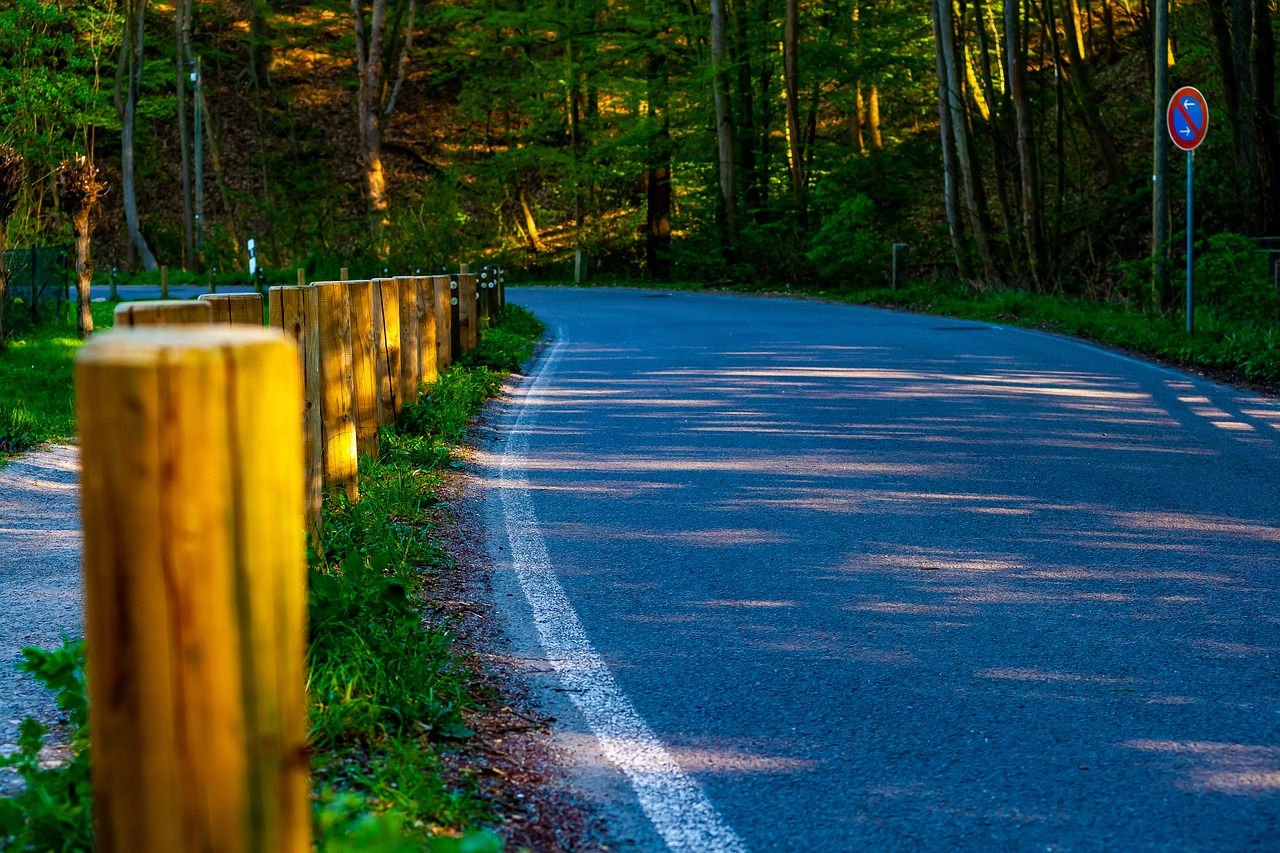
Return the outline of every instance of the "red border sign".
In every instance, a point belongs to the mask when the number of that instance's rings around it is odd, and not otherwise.
[[[1197,88],[1186,86],[1177,90],[1169,101],[1166,117],[1167,128],[1171,139],[1178,148],[1187,151],[1193,150],[1203,142],[1209,123],[1209,109],[1204,95]]]

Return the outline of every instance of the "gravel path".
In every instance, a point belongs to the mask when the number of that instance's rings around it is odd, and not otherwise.
[[[33,716],[47,724],[55,723],[59,716],[52,695],[30,677],[13,669],[22,658],[21,649],[29,645],[50,648],[61,645],[63,634],[79,636],[82,631],[81,586],[80,570],[82,542],[79,520],[77,477],[79,470],[78,448],[68,446],[55,446],[22,456],[0,470],[0,598],[0,750],[12,750],[18,735],[18,724],[25,716]],[[0,794],[10,791],[15,780],[9,773],[0,773]]]

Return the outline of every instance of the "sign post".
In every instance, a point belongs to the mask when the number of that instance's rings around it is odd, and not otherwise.
[[[1186,247],[1186,327],[1189,334],[1193,334],[1193,197],[1194,151],[1203,141],[1209,124],[1209,109],[1204,95],[1195,87],[1185,86],[1176,91],[1171,98],[1167,107],[1166,118],[1169,135],[1175,146],[1187,152],[1187,208]]]

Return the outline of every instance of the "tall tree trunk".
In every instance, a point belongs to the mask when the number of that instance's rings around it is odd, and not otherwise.
[[[72,216],[76,250],[77,316],[78,331],[83,339],[92,333],[94,328],[91,307],[90,290],[92,273],[91,248],[91,210],[87,208],[76,211]]]
[[[1081,115],[1086,131],[1096,146],[1109,180],[1113,183],[1122,183],[1126,176],[1112,135],[1100,116],[1098,108],[1099,97],[1092,84],[1088,65],[1083,55],[1081,34],[1078,28],[1078,7],[1074,0],[1066,0],[1067,6],[1063,12],[1063,20],[1066,33],[1066,45],[1071,71],[1070,80],[1081,109]]]
[[[194,267],[194,223],[193,216],[190,141],[187,121],[186,98],[186,85],[189,72],[186,67],[184,46],[187,41],[183,34],[189,31],[191,0],[175,0],[175,50],[174,54],[178,128],[181,154],[181,184],[183,207],[184,243],[183,269]]]
[[[156,270],[157,262],[140,229],[136,189],[135,148],[135,123],[143,63],[145,0],[127,0],[125,7],[125,21],[120,55],[126,90],[121,116],[122,122],[122,195],[130,241],[141,257],[144,269],[149,272]]]
[[[399,90],[403,80],[408,52],[412,41],[415,0],[408,0],[407,25],[397,61],[391,59],[383,44],[387,36],[387,0],[373,0],[367,25],[361,0],[350,0],[356,37],[358,84],[358,123],[360,158],[369,209],[371,236],[376,255],[381,260],[386,260],[390,252],[387,234],[389,223],[389,205],[381,156],[381,143],[386,124],[393,113]],[[391,32],[392,39],[398,38],[398,32]],[[389,67],[393,60],[395,69]]]
[[[756,124],[749,17],[750,8],[744,0],[736,0],[733,10],[735,22],[735,63],[737,67],[737,148],[743,194],[749,217],[754,215],[761,205],[760,187],[762,180],[756,157]]]
[[[962,84],[956,53],[951,0],[933,0],[934,13],[937,19],[936,31],[940,37],[945,71],[945,83],[953,133],[955,137],[957,162],[964,187],[970,229],[978,249],[988,284],[997,284],[999,279],[991,243],[985,195],[978,164],[971,150],[968,112],[962,94]]]
[[[255,89],[270,88],[272,84],[271,75],[271,67],[273,63],[272,46],[272,39],[267,27],[268,0],[249,0],[250,22],[250,46],[248,71]]]
[[[881,123],[878,86],[872,84],[870,88],[867,105],[867,127],[870,145],[873,151],[881,151],[883,147],[881,132]]]
[[[721,201],[723,206],[725,242],[731,253],[736,251],[738,234],[735,163],[733,146],[734,140],[733,118],[730,106],[725,65],[726,27],[723,0],[711,0],[711,54],[718,151],[718,166]]]
[[[1169,286],[1166,276],[1167,245],[1170,213],[1168,191],[1168,161],[1169,141],[1166,123],[1166,110],[1169,97],[1168,82],[1168,0],[1154,0],[1153,53],[1153,163],[1151,256],[1157,259],[1153,271],[1151,292],[1152,304],[1158,310],[1163,310],[1170,299]]]
[[[1007,104],[1003,104],[995,86],[991,62],[991,43],[986,24],[986,11],[983,0],[974,0],[976,28],[981,76],[980,85],[985,100],[990,106],[991,114],[986,124],[991,142],[994,175],[1003,231],[1006,236],[1014,234],[1013,219],[1009,204],[1007,174],[1010,147],[1006,132]]]
[[[646,225],[645,258],[646,270],[652,278],[665,279],[671,274],[669,256],[671,240],[670,218],[672,201],[670,120],[667,89],[668,85],[665,57],[655,50],[649,54],[646,65],[649,98],[650,122],[657,126],[650,128],[647,140],[647,167],[645,175],[646,201]]]
[[[798,56],[798,0],[786,0],[784,35],[784,76],[786,96],[786,114],[789,162],[789,171],[798,224],[802,231],[807,231],[807,200],[803,145],[804,133],[800,120]]]
[[[1008,83],[1016,118],[1023,234],[1033,282],[1037,290],[1042,290],[1045,263],[1042,234],[1042,219],[1039,206],[1038,169],[1032,123],[1032,113],[1025,80],[1025,57],[1020,28],[1019,0],[1004,0],[1004,17]]]
[[[759,75],[758,168],[760,177],[757,183],[759,188],[761,207],[767,205],[770,198],[770,178],[772,171],[773,145],[773,102],[772,87],[774,67],[767,57],[770,52],[767,26],[762,26],[759,47]],[[767,23],[771,21],[771,0],[759,0],[759,20]]]
[[[862,115],[864,108],[862,89],[862,80],[854,80],[853,91],[854,103],[848,119],[848,126],[851,144],[854,149],[860,153],[865,153],[862,122]]]
[[[935,42],[935,58],[938,84],[939,123],[943,165],[944,202],[950,236],[958,274],[962,279],[969,279],[970,273],[962,221],[959,212],[958,169],[950,103],[950,87],[943,47],[943,39],[938,15],[931,13]]]

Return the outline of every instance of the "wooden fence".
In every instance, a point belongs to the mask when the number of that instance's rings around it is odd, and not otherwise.
[[[460,275],[465,302],[452,306],[449,276],[412,276],[270,288],[265,307],[259,294],[210,294],[198,300],[123,303],[116,310],[117,329],[93,336],[77,359],[77,409],[81,434],[86,622],[93,733],[96,849],[103,853],[171,853],[176,850],[309,852],[311,820],[304,681],[307,535],[319,535],[321,494],[330,487],[356,497],[358,455],[378,453],[378,427],[389,424],[456,356],[475,346],[475,328],[504,302],[500,271],[492,272],[496,287],[475,289],[476,275]],[[451,307],[469,324],[460,349],[451,346]]]

